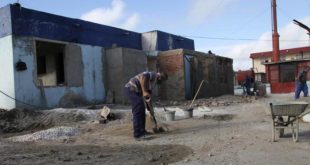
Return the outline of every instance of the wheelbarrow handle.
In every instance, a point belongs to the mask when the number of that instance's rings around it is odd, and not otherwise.
[[[305,111],[298,116],[300,118],[310,113],[310,108],[307,108]]]

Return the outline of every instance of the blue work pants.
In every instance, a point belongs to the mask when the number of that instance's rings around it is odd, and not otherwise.
[[[298,99],[300,96],[301,90],[303,93],[305,98],[306,97],[308,96],[308,88],[307,83],[300,83],[299,81],[297,82],[296,83],[296,88],[295,95],[295,99]]]
[[[145,130],[145,116],[146,118],[145,111],[145,106],[144,101],[142,97],[142,94],[134,91],[127,87],[125,87],[125,92],[130,101],[132,106],[133,122],[134,137],[137,138],[138,138],[145,135],[146,131]]]

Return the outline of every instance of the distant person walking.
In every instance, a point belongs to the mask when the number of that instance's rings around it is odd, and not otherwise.
[[[303,93],[305,98],[306,97],[308,96],[307,76],[308,72],[310,67],[307,67],[305,68],[300,72],[296,78],[296,82],[295,99],[301,98],[300,97],[301,90]]]

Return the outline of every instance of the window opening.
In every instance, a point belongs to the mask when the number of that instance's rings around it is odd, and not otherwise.
[[[63,44],[49,42],[41,41],[36,41],[36,51],[37,73],[37,78],[39,83],[41,81],[43,86],[53,86],[64,85],[65,81],[64,60],[65,45]]]

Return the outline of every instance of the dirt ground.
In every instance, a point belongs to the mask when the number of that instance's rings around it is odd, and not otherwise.
[[[300,135],[298,143],[293,142],[289,128],[285,130],[284,137],[279,139],[275,142],[271,142],[271,117],[266,114],[269,109],[268,105],[269,101],[287,101],[294,97],[291,95],[274,95],[263,98],[242,98],[238,96],[228,96],[206,100],[209,108],[212,112],[194,113],[194,118],[186,119],[179,116],[176,121],[167,122],[159,119],[160,125],[165,128],[166,132],[151,134],[148,141],[135,141],[132,137],[132,129],[130,111],[122,111],[123,115],[119,119],[103,124],[91,121],[86,117],[80,114],[64,115],[30,113],[26,112],[19,115],[9,115],[4,111],[0,111],[0,164],[138,164],[233,164],[310,164],[310,123],[300,123]],[[59,141],[11,142],[7,138],[56,126],[63,125],[78,127],[81,131],[80,135]],[[112,113],[120,107],[111,107]],[[203,104],[204,100],[199,100],[199,105]],[[24,124],[18,123],[23,118]],[[122,107],[122,109],[130,109],[130,107]],[[40,121],[41,125],[37,123],[32,121]]]

